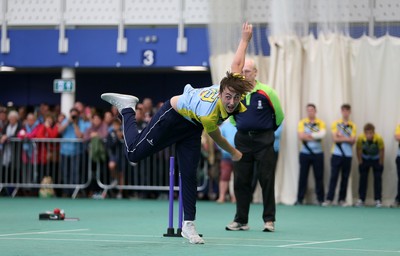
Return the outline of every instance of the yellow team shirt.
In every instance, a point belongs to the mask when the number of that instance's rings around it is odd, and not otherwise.
[[[395,131],[395,135],[400,135],[400,124],[398,125],[397,126]],[[399,141],[398,153],[397,151],[397,156],[400,157],[400,143]]]
[[[324,122],[321,120],[317,118],[312,123],[309,118],[303,118],[298,124],[298,132],[304,132],[308,134],[310,134],[318,132],[322,130],[326,130],[326,126]],[[303,142],[300,152],[306,154],[315,154],[322,153],[323,151],[321,140],[313,140],[315,141],[311,141]]]
[[[384,148],[384,143],[383,139],[380,135],[375,133],[373,137],[372,141],[367,141],[365,134],[361,134],[358,138],[356,143],[357,147],[357,149],[362,149],[362,158],[368,160],[375,160],[379,159],[379,151]]]
[[[346,125],[343,120],[341,119],[340,119],[332,123],[331,128],[332,133],[336,133],[338,132],[343,136],[347,137],[347,138],[356,136],[356,126],[352,121],[348,121]],[[340,142],[342,143],[334,143],[332,146],[332,154],[338,156],[352,157],[353,153],[352,146],[350,143],[344,142]]]

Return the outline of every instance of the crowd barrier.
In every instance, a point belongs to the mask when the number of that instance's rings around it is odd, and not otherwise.
[[[169,191],[169,158],[174,155],[174,146],[167,148],[135,164],[130,163],[125,157],[124,144],[120,140],[120,145],[114,153],[112,158],[109,157],[109,149],[105,144],[99,158],[98,152],[93,153],[91,142],[86,142],[81,139],[48,139],[44,138],[28,139],[12,138],[0,147],[0,192],[6,193],[13,197],[17,195],[20,189],[36,189],[45,188],[60,189],[73,198],[77,196],[79,191],[87,189],[94,182],[102,189],[104,196],[110,189],[146,191]],[[201,161],[198,171],[198,191],[204,190],[207,185],[208,178],[207,173],[207,164]],[[115,171],[111,171],[109,167],[110,159],[116,163]],[[178,190],[177,185],[174,190]]]

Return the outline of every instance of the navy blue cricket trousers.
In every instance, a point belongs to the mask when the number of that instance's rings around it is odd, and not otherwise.
[[[345,201],[347,193],[347,189],[349,177],[351,171],[351,167],[352,157],[351,157],[332,155],[331,160],[331,172],[330,177],[329,188],[327,196],[327,200],[332,201],[333,201],[338,179],[341,172],[341,178],[338,201]]]
[[[137,162],[169,146],[175,144],[178,166],[181,175],[182,183],[182,196],[183,202],[184,220],[195,220],[196,210],[197,188],[197,169],[200,158],[201,146],[201,136],[203,128],[187,120],[173,109],[169,101],[166,101],[159,111],[153,116],[149,124],[139,134],[135,117],[135,112],[130,108],[123,109],[121,112],[123,119],[124,133],[124,137],[126,148],[126,155],[130,162]]]
[[[300,171],[299,184],[298,191],[297,202],[302,203],[306,193],[307,188],[308,178],[309,171],[311,166],[313,167],[315,183],[315,190],[317,197],[317,199],[321,204],[324,200],[324,187],[323,183],[324,165],[324,154],[322,153],[314,154],[310,154],[300,153]]]

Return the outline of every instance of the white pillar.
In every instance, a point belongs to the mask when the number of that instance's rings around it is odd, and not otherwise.
[[[75,92],[64,92],[62,93],[61,94],[61,102],[60,106],[61,108],[61,112],[65,114],[67,117],[68,119],[70,109],[72,108],[75,102]],[[72,68],[62,68],[62,76],[61,74],[62,79],[75,79],[75,70]]]

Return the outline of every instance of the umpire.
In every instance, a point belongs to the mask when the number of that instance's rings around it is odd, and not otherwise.
[[[275,169],[277,158],[273,148],[274,140],[274,132],[282,123],[284,116],[277,94],[272,88],[256,80],[257,70],[253,59],[246,59],[242,72],[246,80],[252,83],[254,89],[247,94],[242,102],[246,106],[247,110],[231,118],[231,121],[235,123],[238,131],[235,137],[235,144],[237,149],[244,154],[240,161],[234,163],[234,190],[236,198],[236,213],[233,222],[226,226],[226,230],[248,230],[248,215],[253,192],[252,185],[253,177],[254,173],[258,173],[258,179],[262,188],[263,206],[263,212],[262,216],[264,223],[263,231],[271,232],[275,231],[275,215],[276,211],[274,190],[275,180]],[[256,167],[258,172],[253,172]]]

